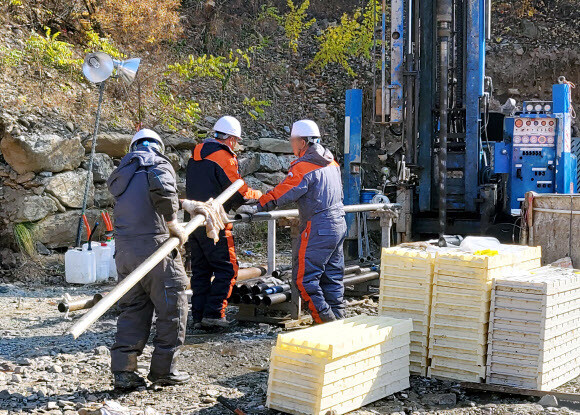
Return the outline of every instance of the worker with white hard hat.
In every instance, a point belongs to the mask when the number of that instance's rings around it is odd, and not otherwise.
[[[208,237],[204,229],[198,229],[191,234],[189,240],[192,273],[191,286],[193,292],[192,301],[193,328],[227,327],[229,323],[224,315],[232,289],[236,281],[239,267],[235,251],[235,247],[232,231],[232,224],[228,223],[225,228],[219,232],[219,239],[217,243]],[[188,163],[186,181],[186,199],[204,202],[211,198],[215,198],[234,182],[241,178],[235,148],[241,138],[242,132],[240,122],[232,116],[223,116],[215,123],[212,137],[206,139],[195,147],[191,158]],[[245,183],[237,193],[223,205],[226,212],[237,209],[246,202],[259,199],[262,195],[260,191],[251,189]]]
[[[141,129],[132,139],[128,153],[113,172],[107,182],[108,187],[116,202],[114,207],[116,248],[115,259],[120,282],[151,255],[171,236],[177,237],[183,245],[187,239],[184,229],[176,220],[179,207],[175,172],[170,161],[164,154],[165,146],[158,134],[148,129]],[[137,361],[148,341],[154,312],[156,316],[156,333],[148,378],[151,382],[161,385],[174,385],[187,382],[190,375],[176,371],[174,358],[184,341],[188,309],[186,291],[188,282],[179,251],[175,250],[155,267],[138,283],[118,301],[118,306],[121,312],[118,318],[115,342],[111,349],[111,368],[114,375],[115,388],[128,390],[146,386],[145,381],[138,373]]]
[[[344,287],[343,283],[344,269],[343,243],[346,236],[346,227],[341,176],[341,171],[331,152],[320,144],[321,135],[317,124],[311,120],[299,120],[292,125],[290,141],[294,154],[298,159],[292,163],[285,180],[260,198],[256,211],[268,211],[292,202],[297,202],[299,211],[301,233],[293,248],[293,280],[303,300],[307,303],[315,322],[320,323],[344,318]]]

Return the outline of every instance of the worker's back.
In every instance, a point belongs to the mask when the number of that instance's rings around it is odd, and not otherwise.
[[[234,182],[239,178],[238,165],[237,159],[234,153],[224,144],[212,139],[208,139],[196,146],[190,159],[187,168],[186,195],[187,199],[205,202],[209,199],[217,197]],[[248,188],[245,184],[243,188],[227,201],[223,205],[226,212],[232,209],[236,209],[244,203],[243,193],[247,192]]]
[[[176,204],[177,200],[168,200],[168,190],[174,195],[176,194],[175,173],[168,159],[151,149],[140,149],[127,154],[111,175],[108,181],[109,189],[116,201],[114,209],[116,238],[141,237],[148,237],[169,233],[164,218],[171,221],[172,212],[170,208],[171,203]]]

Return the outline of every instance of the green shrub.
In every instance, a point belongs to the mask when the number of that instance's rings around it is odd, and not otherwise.
[[[341,18],[340,24],[336,26],[327,28],[318,39],[320,46],[318,51],[312,61],[307,67],[307,69],[323,70],[328,64],[335,63],[340,65],[346,70],[348,74],[354,77],[356,75],[349,63],[349,59],[362,57],[368,59],[372,56],[370,54],[373,44],[374,18],[374,10],[380,15],[380,6],[376,0],[370,0],[364,10],[358,9],[350,16],[345,13]]]
[[[52,33],[50,28],[45,27],[45,35],[43,36],[35,32],[33,32],[26,42],[26,50],[27,54],[39,63],[59,69],[63,69],[70,70],[79,68],[83,61],[83,59],[74,58],[73,44],[58,40],[60,32]]]
[[[92,52],[101,51],[108,54],[111,58],[122,60],[127,56],[122,53],[110,38],[104,37],[100,37],[98,33],[97,33],[91,29],[85,33],[88,40],[87,47],[84,52]]]
[[[271,105],[271,101],[267,100],[258,100],[254,97],[248,99],[246,96],[242,104],[251,109],[247,112],[253,119],[257,119],[264,115],[264,107],[268,107]]]
[[[284,28],[286,38],[288,39],[288,47],[295,53],[297,53],[299,39],[302,33],[307,30],[316,22],[315,18],[307,20],[306,12],[310,4],[310,0],[306,0],[298,7],[294,4],[293,0],[287,0],[289,11],[282,16],[277,8],[268,4],[262,6],[260,14],[258,16],[258,20],[262,20],[267,18],[271,18]]]

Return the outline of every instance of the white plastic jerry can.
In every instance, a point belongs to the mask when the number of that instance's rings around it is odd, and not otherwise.
[[[107,243],[101,243],[100,245],[94,248],[94,250],[96,257],[96,282],[103,282],[109,280],[109,274],[111,254],[110,253],[111,250]]]
[[[65,255],[65,278],[68,283],[81,284],[88,284],[96,282],[96,257],[94,252],[88,250],[84,251],[79,248],[70,248]]]
[[[98,242],[93,242],[95,241],[91,242],[91,249],[94,250],[99,247],[100,247],[100,243]],[[87,251],[88,249],[88,242],[83,244],[82,245],[82,249],[83,251]]]
[[[113,279],[116,281],[118,280],[117,267],[116,269],[115,254],[116,251],[115,246],[115,240],[113,239],[108,242],[108,244],[110,251],[109,273],[109,278]]]

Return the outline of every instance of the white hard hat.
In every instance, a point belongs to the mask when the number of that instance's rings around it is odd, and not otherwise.
[[[151,139],[159,144],[161,153],[164,153],[165,149],[165,145],[160,137],[155,131],[145,128],[138,131],[133,137],[130,144],[130,151],[133,151],[133,145],[137,142],[144,139]]]
[[[311,120],[299,120],[294,123],[291,130],[291,137],[301,137],[308,138],[310,142],[319,142],[320,134],[319,128],[315,122]]]
[[[240,122],[234,117],[230,116],[223,116],[216,122],[213,128],[214,132],[237,137],[241,139],[242,130]]]

